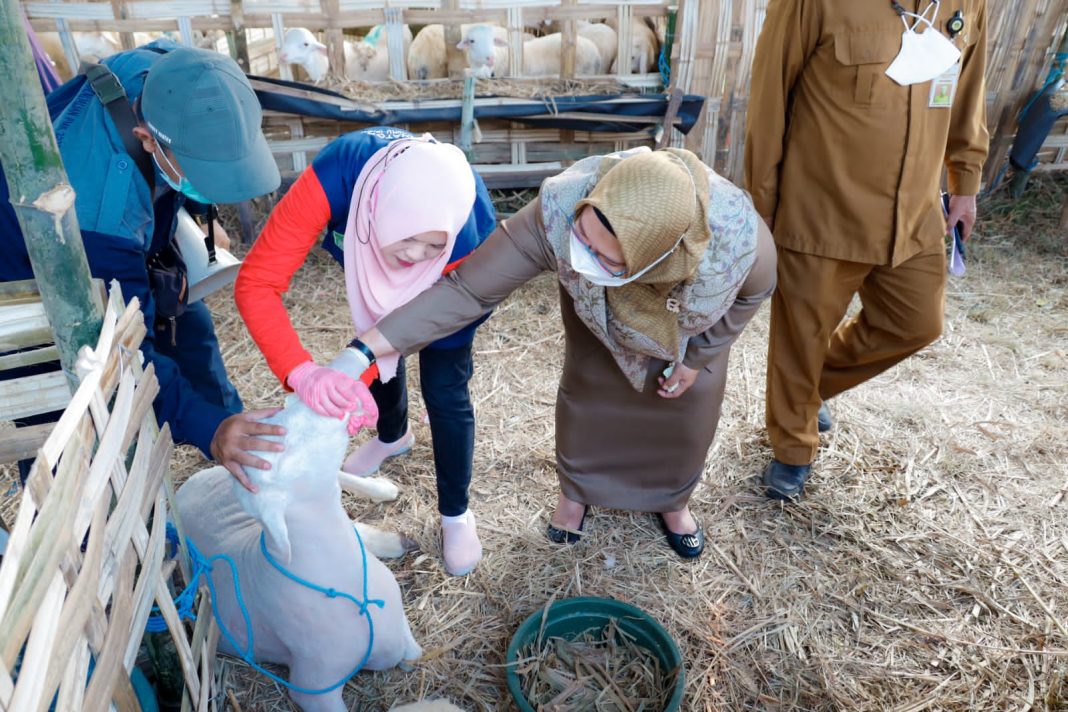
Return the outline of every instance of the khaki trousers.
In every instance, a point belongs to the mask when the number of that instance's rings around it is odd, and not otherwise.
[[[787,464],[804,465],[814,461],[818,446],[817,415],[820,403],[881,373],[937,339],[942,332],[946,276],[945,251],[923,253],[895,267],[848,262],[801,253],[778,247],[778,286],[772,298],[766,396],[766,424],[775,459]],[[863,309],[853,318],[841,322],[855,293],[859,294]]]

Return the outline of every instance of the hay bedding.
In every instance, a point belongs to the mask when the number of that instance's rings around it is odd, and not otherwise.
[[[353,516],[407,532],[423,550],[391,564],[405,595],[409,618],[427,656],[412,672],[362,673],[347,685],[351,710],[386,710],[395,701],[444,696],[471,710],[508,709],[502,657],[518,623],[553,596],[598,595],[623,599],[652,613],[677,640],[687,665],[687,710],[789,709],[794,710],[1068,710],[1068,284],[1068,253],[1055,225],[1068,180],[1061,178],[1032,187],[1030,205],[984,204],[984,211],[1005,213],[987,222],[973,247],[968,277],[949,284],[945,334],[939,342],[878,379],[833,401],[837,427],[824,439],[817,473],[804,503],[785,508],[761,496],[757,476],[770,454],[761,427],[767,312],[764,308],[734,349],[721,427],[692,506],[709,535],[707,552],[694,564],[681,563],[668,549],[651,515],[594,510],[583,543],[568,548],[551,545],[542,532],[555,500],[552,415],[562,347],[555,283],[545,275],[511,297],[479,332],[473,393],[479,417],[472,501],[487,555],[476,571],[466,578],[448,577],[441,568],[431,450],[414,371],[410,371],[412,422],[418,442],[412,454],[383,468],[403,488],[399,501],[378,505],[349,499]],[[350,337],[341,272],[323,255],[310,258],[287,299],[296,327],[315,356],[327,358]],[[227,366],[249,407],[274,405],[282,395],[226,297],[213,300]],[[290,710],[284,691],[235,661],[221,658],[217,674],[243,710]],[[204,465],[198,455],[183,447],[173,468],[184,477]]]
[[[547,77],[539,79],[476,79],[475,91],[477,97],[506,97],[550,100],[555,96],[615,95],[626,93],[641,93],[617,81],[608,79],[564,79]],[[390,81],[374,82],[354,81],[333,77],[330,83],[334,90],[354,100],[370,102],[463,99],[464,80],[443,79],[426,81]]]

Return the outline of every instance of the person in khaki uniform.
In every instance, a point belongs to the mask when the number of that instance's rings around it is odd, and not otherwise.
[[[767,379],[766,419],[774,458],[762,474],[768,496],[786,499],[801,495],[817,451],[819,432],[833,425],[825,401],[881,373],[932,342],[941,334],[946,267],[943,237],[960,220],[966,240],[976,219],[976,198],[988,145],[984,105],[986,0],[902,0],[902,4],[880,0],[771,0],[755,55],[746,137],[746,183],[757,209],[773,230],[778,256],[778,288],[772,299]],[[944,167],[950,195],[948,223],[941,206],[940,178]],[[863,302],[859,315],[841,322],[855,293]]]

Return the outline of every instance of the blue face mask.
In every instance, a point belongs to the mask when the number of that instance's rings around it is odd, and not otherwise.
[[[177,184],[160,164],[156,157],[156,153],[153,153],[153,159],[160,173],[167,185],[177,192],[181,193],[192,200],[205,205],[209,205],[214,202],[204,196],[196,190],[188,179],[183,175]],[[178,171],[167,156],[165,151],[161,149],[159,153],[163,155],[164,161],[167,162],[169,168],[177,175]]]

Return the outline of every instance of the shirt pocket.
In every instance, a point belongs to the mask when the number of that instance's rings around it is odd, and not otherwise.
[[[885,30],[873,31],[852,30],[839,32],[834,38],[835,57],[838,63],[849,69],[853,77],[852,98],[854,106],[863,107],[880,105],[878,88],[881,82],[892,82],[884,73],[901,48],[901,32],[892,33]]]

